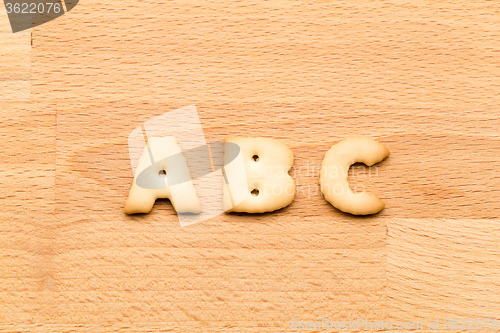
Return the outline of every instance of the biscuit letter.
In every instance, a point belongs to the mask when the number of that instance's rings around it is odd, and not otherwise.
[[[252,138],[226,137],[224,151],[224,174],[225,180],[223,188],[223,203],[224,211],[233,212],[261,213],[277,210],[288,205],[293,201],[295,194],[295,183],[288,173],[292,166],[294,158],[291,149],[283,143],[277,140],[268,138]]]
[[[201,205],[195,191],[185,159],[174,137],[150,137],[139,160],[134,179],[133,184],[125,204],[125,213],[130,214],[150,212],[157,198],[169,198],[172,204],[177,213],[201,213]]]
[[[340,142],[329,149],[325,155],[320,172],[320,186],[326,200],[339,210],[356,215],[363,215],[374,214],[382,210],[385,206],[383,202],[374,195],[367,192],[357,193],[353,193],[349,187],[347,180],[348,171],[351,165],[357,162],[361,162],[369,166],[379,162],[388,157],[390,153],[388,149],[381,144],[369,138],[363,137],[353,137]]]

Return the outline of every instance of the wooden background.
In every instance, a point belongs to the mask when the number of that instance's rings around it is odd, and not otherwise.
[[[7,16],[0,6],[0,282],[0,332],[110,331],[146,332],[159,330],[177,332],[290,332],[290,320],[346,320],[423,321],[425,330],[428,318],[500,318],[500,100],[500,4],[494,1],[207,1],[111,1],[83,0],[71,13],[24,33],[10,34]],[[294,152],[298,195],[290,206],[273,214],[228,214],[182,229],[168,200],[160,200],[149,215],[127,217],[122,210],[132,179],[126,138],[133,129],[157,115],[195,103],[208,141],[222,141],[226,135],[264,136],[282,139]],[[387,146],[392,155],[375,168],[354,167],[351,186],[363,186],[386,202],[386,209],[373,217],[351,217],[332,208],[319,194],[318,173],[323,154],[331,145],[351,135],[368,135]]]

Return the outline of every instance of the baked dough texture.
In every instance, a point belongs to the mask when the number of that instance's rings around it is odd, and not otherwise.
[[[157,198],[169,198],[177,213],[193,213],[197,214],[201,212],[201,205],[196,193],[185,159],[174,137],[151,137],[143,151],[138,163],[133,183],[126,201],[124,210],[126,214],[147,213],[151,211]]]
[[[287,145],[275,139],[259,137],[254,138],[228,137],[224,141],[224,169],[223,200],[224,211],[231,212],[263,213],[277,210],[288,205],[293,201],[296,191],[295,182],[288,173],[293,164],[294,158],[293,153]]]
[[[364,137],[353,137],[342,141],[332,147],[327,151],[323,160],[320,172],[320,186],[325,199],[338,209],[344,212],[356,215],[365,215],[374,214],[382,210],[386,206],[383,202],[373,194],[367,192],[355,193],[352,192],[347,181],[348,171],[351,165],[357,162],[361,162],[369,166],[379,162],[389,156],[390,152],[386,147],[370,138]]]

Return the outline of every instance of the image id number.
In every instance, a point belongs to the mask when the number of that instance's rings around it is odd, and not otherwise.
[[[495,319],[446,319],[444,325],[444,329],[456,329],[469,330],[492,329],[499,329],[498,321]]]
[[[31,14],[48,13],[52,12],[55,13],[59,13],[62,11],[62,7],[60,3],[38,3],[40,4],[32,3],[16,3],[14,4],[10,3],[6,3],[5,5],[7,13],[9,14],[13,13],[18,14]]]

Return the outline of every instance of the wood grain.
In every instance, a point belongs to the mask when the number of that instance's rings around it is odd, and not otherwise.
[[[58,19],[33,29],[30,67],[25,60],[27,35],[9,34],[0,27],[0,85],[13,79],[29,83],[31,101],[23,103],[1,98],[13,94],[0,89],[1,202],[0,225],[0,332],[97,331],[130,332],[289,332],[291,318],[303,321],[365,319],[398,322],[453,318],[493,318],[498,315],[500,253],[496,246],[499,235],[500,166],[500,4],[489,1],[355,1],[216,1],[208,3],[189,1],[87,1]],[[195,103],[208,142],[222,141],[226,135],[265,136],[283,140],[296,154],[292,174],[297,184],[297,197],[289,207],[270,214],[224,214],[182,229],[169,201],[159,200],[150,215],[126,216],[122,210],[132,179],[127,143],[131,131],[157,115]],[[354,217],[337,211],[320,196],[318,183],[319,167],[328,147],[351,135],[367,135],[388,146],[392,156],[375,167],[354,166],[349,177],[351,188],[372,191],[386,203],[386,209],[372,217]]]
[[[3,0],[1,3],[0,1],[0,33],[12,33],[12,31],[7,13],[5,7]]]
[[[498,259],[500,252],[497,242],[500,231],[499,220],[437,219],[395,219],[391,224],[388,236],[388,308],[389,316],[395,318],[479,318],[495,318],[500,312],[498,301],[500,294],[500,288]]]
[[[16,34],[12,34],[9,21],[3,2],[0,5],[0,102],[21,101],[30,101],[31,83],[31,32],[21,32]]]
[[[0,214],[0,274],[1,278],[0,295],[0,327],[4,325],[26,324],[38,322],[47,304],[46,284],[50,282],[51,260],[53,244],[49,219],[44,215],[54,203],[55,165],[56,108],[55,104],[39,103],[0,103],[0,116],[2,120],[2,126],[0,130],[0,154],[2,158],[0,165],[0,175],[1,179],[0,196],[2,207]],[[13,330],[5,327],[6,332]]]

